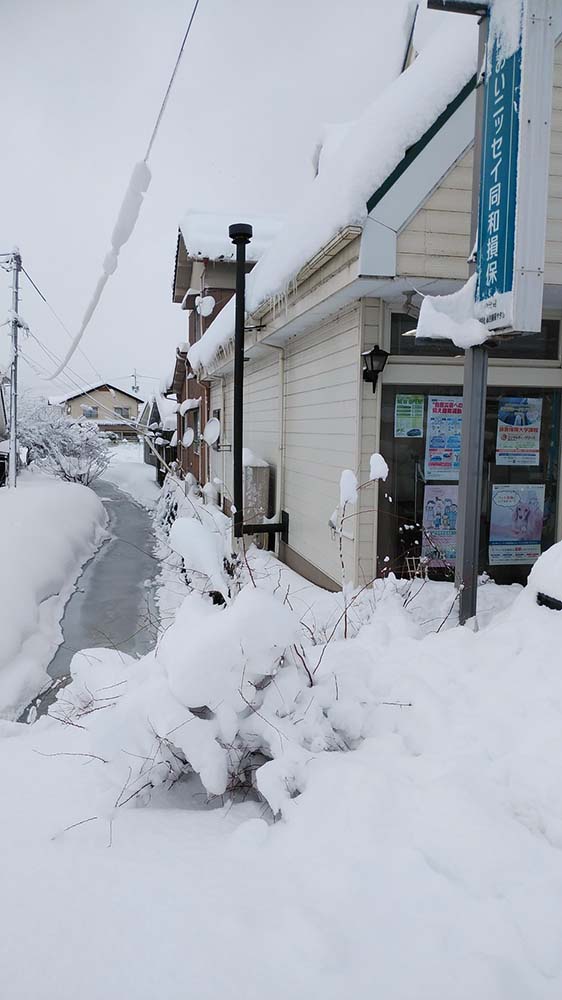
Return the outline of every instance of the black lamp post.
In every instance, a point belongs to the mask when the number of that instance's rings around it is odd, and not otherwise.
[[[234,368],[233,435],[233,490],[235,511],[233,520],[235,537],[241,537],[243,533],[243,468],[242,459],[243,437],[243,384],[245,305],[246,247],[253,235],[252,225],[239,223],[229,226],[229,236],[236,247],[236,285],[235,318]]]
[[[372,350],[362,354],[363,362],[363,380],[372,384],[373,388],[373,393],[375,392],[379,374],[383,371],[389,357],[389,353],[376,345]]]

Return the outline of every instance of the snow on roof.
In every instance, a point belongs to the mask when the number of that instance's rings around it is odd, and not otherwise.
[[[136,400],[141,403],[144,402],[143,398],[136,394],[126,389],[121,388],[106,381],[85,386],[66,395],[52,396],[48,398],[49,405],[59,405],[77,398],[85,394],[107,387],[112,395],[116,392],[120,393]]]
[[[194,211],[188,211],[180,222],[180,228],[186,248],[188,256],[195,259],[228,260],[235,260],[236,249],[228,235],[229,225],[235,222],[249,221],[248,213],[213,213]],[[247,259],[251,262],[257,261],[271,244],[281,229],[282,223],[279,219],[252,216],[251,221],[254,232],[253,239],[247,247]]]
[[[367,216],[367,202],[403,159],[408,149],[422,137],[468,82],[476,69],[477,36],[473,18],[453,18],[433,35],[412,64],[380,94],[377,98],[349,127],[342,141],[334,143],[327,156],[322,159],[318,176],[309,184],[286,224],[248,277],[246,303],[250,314],[269,298],[284,291],[306,263],[340,232],[350,225],[363,225]],[[209,364],[219,349],[227,344],[234,332],[234,300],[230,300],[201,338],[189,351],[189,361],[195,369]]]
[[[161,419],[176,414],[178,405],[176,399],[171,399],[162,395],[154,395],[153,400],[157,406]]]

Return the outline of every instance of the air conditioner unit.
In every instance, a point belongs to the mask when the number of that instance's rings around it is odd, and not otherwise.
[[[269,516],[270,506],[270,486],[271,472],[270,465],[244,465],[244,515],[245,521],[250,523],[260,521]]]

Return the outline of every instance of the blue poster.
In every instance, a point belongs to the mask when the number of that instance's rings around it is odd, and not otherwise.
[[[454,481],[459,479],[463,400],[462,396],[428,396],[428,407],[425,464],[425,480],[440,480]]]
[[[538,466],[540,454],[540,439],[542,408],[542,399],[525,397],[502,397],[499,402],[496,448],[496,465],[531,466]]]

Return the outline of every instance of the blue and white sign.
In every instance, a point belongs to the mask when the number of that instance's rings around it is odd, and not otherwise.
[[[512,5],[511,16],[517,20],[511,28],[519,44],[508,46],[494,22],[494,2],[491,9],[485,86],[477,258],[476,315],[491,330],[526,332],[538,332],[541,326],[544,265],[554,46],[552,8],[555,0],[522,0]]]
[[[512,326],[511,308],[514,279],[518,157],[520,129],[521,45],[507,60],[498,56],[498,44],[495,40],[491,56],[491,65],[485,91],[477,260],[478,264],[476,297],[482,308],[481,318],[490,329]]]

